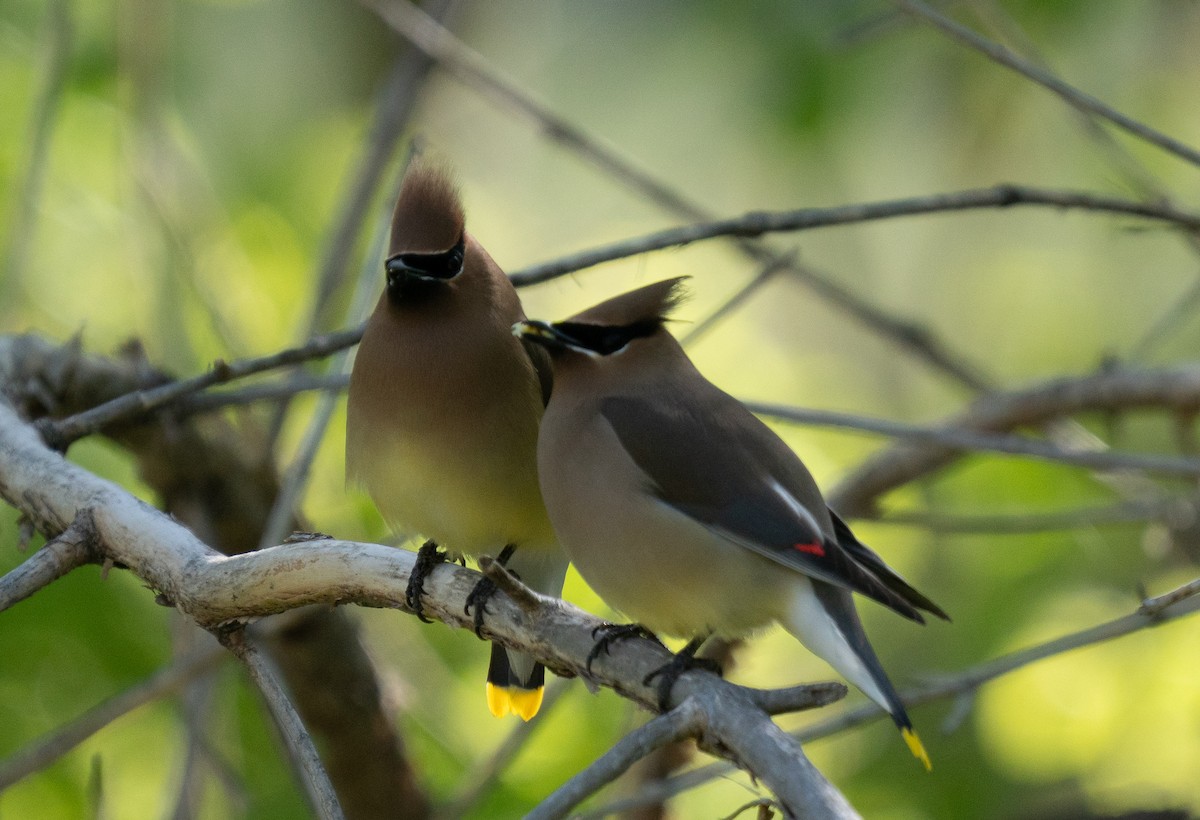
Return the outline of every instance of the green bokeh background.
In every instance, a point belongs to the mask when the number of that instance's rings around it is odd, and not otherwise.
[[[0,245],[9,261],[23,243],[23,262],[0,278],[0,330],[65,339],[80,331],[88,351],[107,352],[139,338],[152,362],[187,375],[215,360],[263,354],[297,342],[311,309],[315,272],[361,149],[385,72],[404,46],[369,12],[350,2],[3,2],[0,17]],[[841,204],[1012,182],[1141,196],[1135,175],[1056,97],[875,2],[695,2],[462,2],[452,28],[528,93],[716,214]],[[973,701],[914,710],[936,768],[925,776],[887,725],[877,724],[808,746],[814,761],[868,818],[1054,817],[1071,809],[1200,808],[1200,626],[1184,621],[1038,664],[985,687]],[[927,327],[1000,386],[1092,371],[1111,356],[1133,367],[1194,361],[1200,320],[1193,311],[1148,346],[1140,341],[1196,277],[1196,253],[1170,231],[1128,220],[1038,208],[903,219],[771,239],[874,306]],[[1194,576],[1157,525],[1126,524],[1029,535],[956,535],[863,521],[860,535],[956,617],[920,630],[867,603],[862,616],[895,681],[917,683],[1134,610],[1139,584],[1158,594]],[[507,270],[677,223],[514,114],[437,70],[424,87],[409,131],[459,176],[472,230]],[[690,349],[700,369],[736,396],[920,422],[958,412],[973,394],[881,338],[792,279],[779,276]],[[129,574],[84,569],[0,616],[0,757],[150,674],[170,657],[172,616]],[[1200,4],[1173,2],[1110,3],[971,0],[961,19],[1023,51],[1032,46],[1061,77],[1185,142],[1200,144]],[[475,637],[385,611],[360,612],[423,783],[438,801],[448,799],[512,727],[487,715],[481,690],[486,653]],[[56,764],[0,794],[0,818],[87,816],[94,782],[112,818],[169,815],[183,752],[179,708],[161,701],[114,723]],[[1111,503],[1112,491],[1077,469],[982,455],[884,498],[885,510],[1021,514]],[[474,817],[517,817],[642,719],[617,697],[573,683]],[[602,266],[522,292],[530,317],[558,318],[631,286],[685,273],[695,278],[683,319],[699,321],[758,272],[728,244],[711,242]],[[220,671],[211,736],[245,787],[241,800],[210,784],[203,816],[300,817],[306,811],[253,695],[229,665]],[[320,452],[303,508],[313,528],[349,538],[383,541],[388,535],[367,500],[344,489],[340,409]],[[70,19],[71,49],[30,223],[18,220],[57,10]],[[828,487],[887,442],[872,436],[792,426],[778,428]],[[743,652],[733,679],[766,687],[829,677],[829,669],[774,631]],[[1184,208],[1200,194],[1198,169],[1117,132],[1116,148]],[[724,817],[755,795],[742,775],[679,798],[678,817]],[[71,449],[72,459],[148,497],[123,452],[91,440]],[[1124,421],[1116,443],[1124,449],[1172,450],[1168,420],[1146,413]],[[0,511],[0,571],[19,564],[13,512]],[[283,436],[282,458],[294,451],[314,401],[296,401]],[[605,607],[574,577],[566,597],[599,614]],[[1082,420],[1105,435],[1104,419]]]

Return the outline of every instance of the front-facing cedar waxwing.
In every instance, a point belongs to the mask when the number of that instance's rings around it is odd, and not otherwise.
[[[390,526],[404,533],[418,533],[460,554],[512,553],[506,565],[530,587],[549,595],[560,595],[567,564],[546,515],[536,478],[536,436],[550,382],[545,352],[513,337],[510,326],[525,317],[515,289],[496,263],[465,228],[464,214],[456,188],[442,171],[419,166],[407,174],[394,211],[384,292],[367,324],[351,376],[348,401],[346,457],[348,479],[364,486]],[[487,688],[489,708],[497,717],[512,711],[528,721],[540,707],[545,669],[530,657],[493,645]],[[421,570],[409,595],[419,611]],[[426,563],[437,553],[432,543],[421,550]]]
[[[776,621],[890,714],[914,755],[929,767],[929,759],[863,631],[850,593],[861,593],[920,623],[920,608],[944,618],[946,614],[897,576],[828,509],[811,475],[787,445],[742,405],[701,376],[663,322],[680,297],[681,279],[670,279],[624,294],[559,323],[521,322],[513,332],[548,349],[553,365],[553,391],[539,434],[539,472],[546,506],[560,541],[582,577],[604,601],[656,632],[696,638],[685,651],[693,652],[707,635],[739,636]]]

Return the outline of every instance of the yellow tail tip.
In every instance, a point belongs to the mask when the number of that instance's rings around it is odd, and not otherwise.
[[[543,699],[543,691],[541,687],[534,689],[528,689],[513,687],[502,687],[488,682],[486,686],[487,700],[489,710],[494,717],[501,718],[511,713],[519,716],[526,722],[535,716],[539,710]]]
[[[910,728],[902,728],[901,731],[902,736],[912,754],[923,764],[927,771],[932,771],[932,766],[931,761],[922,743],[916,733]]]

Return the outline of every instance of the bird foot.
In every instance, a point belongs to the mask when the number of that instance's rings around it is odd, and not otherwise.
[[[476,636],[482,638],[482,629],[485,615],[487,611],[486,602],[496,593],[497,588],[494,582],[485,577],[476,584],[466,598],[464,609],[464,614],[473,616],[473,625]],[[506,545],[496,559],[504,567],[515,551],[515,545]]]
[[[668,711],[671,691],[679,678],[687,672],[695,670],[709,671],[723,678],[723,672],[719,663],[711,659],[694,657],[696,653],[706,638],[702,637],[693,640],[679,652],[675,654],[668,663],[648,674],[643,680],[643,685],[650,686],[657,677],[658,681],[656,688],[658,695],[660,712]]]
[[[591,674],[593,662],[602,654],[608,655],[612,644],[636,637],[644,637],[662,645],[657,636],[642,624],[601,624],[592,630],[592,636],[596,641],[586,659],[586,671]]]
[[[425,616],[423,607],[424,583],[425,579],[434,567],[447,560],[447,552],[439,550],[436,543],[429,539],[420,547],[405,593],[405,601],[407,605],[422,622],[429,623],[433,621]]]

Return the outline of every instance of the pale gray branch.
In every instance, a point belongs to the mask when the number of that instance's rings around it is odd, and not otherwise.
[[[363,332],[361,327],[316,337],[304,345],[259,358],[241,360],[229,363],[218,361],[208,373],[124,395],[91,409],[47,425],[46,430],[55,443],[67,444],[83,436],[120,421],[131,419],[214,385],[266,371],[329,355],[354,345],[360,340]]]
[[[251,680],[261,693],[280,732],[297,776],[304,788],[310,804],[319,820],[345,820],[335,792],[310,736],[267,657],[248,640],[242,627],[229,630],[217,630],[218,638],[244,665]]]
[[[1200,611],[1200,578],[1165,594],[1145,601],[1134,613],[985,662],[931,684],[910,688],[901,693],[901,699],[909,707],[952,698],[974,691],[984,684],[1034,663],[1078,649],[1118,638],[1173,620],[1192,615]],[[650,786],[633,796],[616,801],[579,816],[583,818],[600,818],[642,806],[660,803],[676,795],[733,772],[735,768],[724,762],[716,762]],[[802,742],[809,742],[885,717],[884,713],[874,704],[866,704],[797,731],[794,735]]]
[[[196,651],[189,655],[179,658],[144,681],[100,703],[82,715],[6,759],[0,762],[0,792],[24,777],[47,766],[114,721],[144,704],[180,690],[190,681],[215,668],[228,654],[214,643],[210,648]]]
[[[23,423],[7,404],[0,402],[0,494],[44,529],[72,519],[79,509],[91,507],[102,554],[126,567],[204,627],[217,628],[312,603],[355,603],[402,608],[408,577],[414,562],[413,553],[380,546],[327,539],[286,544],[236,556],[221,556],[163,514],[49,450],[32,427]],[[751,693],[708,673],[683,674],[673,689],[671,706],[704,692],[723,712],[708,716],[709,742],[728,750],[768,784],[797,816],[848,816],[845,801],[808,762],[798,744],[782,745],[781,734]],[[485,635],[533,655],[562,676],[583,674],[594,642],[592,631],[601,621],[557,600],[531,594],[538,606],[530,613],[504,594],[491,599]],[[647,707],[657,705],[657,691],[642,681],[669,659],[669,653],[652,641],[631,639],[593,663],[590,678]],[[455,627],[470,627],[473,623],[461,605],[480,575],[452,564],[441,564],[426,579],[425,613]]]
[[[1181,456],[1133,453],[1109,450],[1072,450],[1050,442],[1014,435],[979,432],[965,425],[918,425],[830,411],[825,411],[756,402],[744,402],[754,412],[768,417],[818,426],[825,426],[881,433],[903,439],[910,439],[916,444],[937,445],[939,449],[959,452],[982,451],[1025,456],[1100,470],[1133,469],[1184,477],[1200,476],[1200,459]]]
[[[1159,409],[1182,413],[1195,412],[1200,406],[1200,367],[1193,365],[1164,370],[1112,370],[1079,377],[1057,379],[1020,390],[990,394],[980,399],[964,412],[946,422],[945,427],[987,433],[997,433],[1024,427],[1036,427],[1055,420],[1086,412],[1124,412],[1142,409]],[[945,466],[961,456],[961,452],[940,447],[922,446],[908,442],[897,444],[864,462],[829,495],[831,505],[847,516],[868,516],[880,495]]]
[[[928,22],[952,39],[985,55],[992,60],[1013,70],[1058,95],[1072,106],[1103,118],[1124,130],[1195,165],[1200,165],[1200,151],[1187,145],[1116,110],[1097,98],[1080,90],[1001,45],[987,39],[940,13],[919,0],[891,0],[901,9]]]
[[[557,820],[564,817],[580,803],[620,776],[636,762],[662,746],[699,734],[704,728],[705,711],[694,699],[687,699],[673,710],[655,717],[625,736],[593,763],[575,775],[525,816],[527,820]]]
[[[1164,204],[1142,202],[1095,193],[1044,189],[1020,185],[998,185],[993,187],[941,194],[823,208],[806,208],[777,212],[751,212],[737,217],[681,226],[618,242],[511,273],[510,277],[517,286],[528,286],[610,261],[718,237],[754,237],[773,232],[790,232],[924,214],[1024,206],[1035,206],[1118,214],[1165,222],[1193,230],[1200,230],[1200,215]]]
[[[0,579],[0,613],[28,597],[79,567],[96,561],[98,556],[90,529],[90,513],[84,508],[69,527],[58,536],[52,539],[25,561]]]

